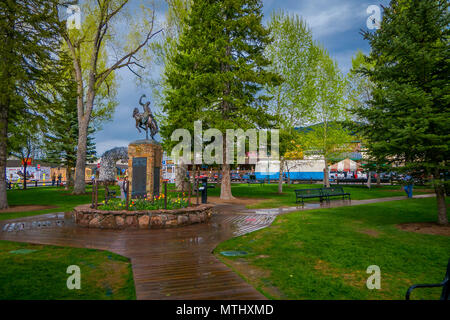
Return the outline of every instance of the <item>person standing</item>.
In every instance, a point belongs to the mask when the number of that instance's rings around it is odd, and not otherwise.
[[[54,186],[56,181],[56,175],[57,174],[53,173],[52,178],[52,186]]]
[[[412,198],[413,196],[413,181],[412,177],[408,174],[404,177],[403,181],[404,179],[405,186],[404,184],[404,189],[406,193],[408,198]]]

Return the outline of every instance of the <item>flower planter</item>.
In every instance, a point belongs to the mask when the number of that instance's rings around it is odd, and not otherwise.
[[[134,211],[112,211],[93,209],[88,204],[74,207],[74,215],[76,224],[83,227],[103,229],[153,229],[170,228],[205,222],[210,219],[214,206],[209,204],[204,204],[197,206],[171,210],[156,210]]]

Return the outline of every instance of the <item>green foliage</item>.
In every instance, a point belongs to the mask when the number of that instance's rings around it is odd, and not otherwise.
[[[51,110],[46,122],[46,128],[43,141],[46,154],[46,159],[51,163],[67,167],[69,169],[75,167],[77,154],[77,149],[79,129],[78,128],[77,97],[76,82],[71,78],[72,70],[72,66],[65,63],[65,72],[61,80],[65,84],[55,93],[56,99],[55,107]],[[86,161],[96,161],[96,149],[94,140],[92,136],[95,131],[92,122],[88,129]]]
[[[448,170],[448,160],[450,156],[450,131],[449,84],[448,80],[449,68],[449,28],[450,16],[447,1],[432,0],[391,1],[390,6],[385,8],[381,29],[374,33],[366,33],[365,37],[370,43],[372,50],[367,62],[374,68],[360,70],[368,75],[370,81],[376,84],[369,106],[356,108],[357,115],[364,121],[358,129],[367,141],[367,146],[371,155],[376,158],[392,164],[404,164],[403,170],[434,174]]]
[[[262,25],[261,2],[256,0],[247,1],[241,0],[213,1],[198,0],[193,2],[190,14],[186,21],[186,28],[183,29],[176,52],[171,59],[171,68],[166,71],[165,75],[167,83],[163,108],[168,117],[160,130],[169,152],[171,148],[170,139],[173,129],[184,128],[192,131],[194,120],[202,120],[206,128],[217,128],[223,132],[227,129],[240,128],[245,129],[259,127],[268,127],[270,118],[267,113],[267,103],[268,97],[261,92],[262,87],[278,78],[271,72],[265,69],[270,63],[264,56],[264,48],[270,42],[269,33]]]
[[[369,63],[366,57],[361,50],[358,50],[355,55],[352,59],[352,67],[347,77],[348,79],[348,95],[349,105],[351,109],[367,108],[370,100],[372,99],[372,92],[375,85],[370,80],[368,76],[363,70],[373,70],[373,63]],[[361,119],[357,118],[352,119],[358,123]]]
[[[265,54],[271,63],[269,69],[281,76],[283,81],[280,83],[271,83],[265,89],[272,95],[271,106],[272,111],[277,117],[277,124],[282,128],[289,130],[294,127],[302,125],[309,120],[309,115],[313,112],[314,102],[318,91],[315,85],[314,79],[316,74],[317,65],[320,52],[318,46],[313,40],[312,32],[302,18],[297,15],[290,15],[280,11],[271,15],[271,19],[268,24],[273,42],[266,47]]]
[[[58,57],[59,47],[57,9],[58,0],[36,0],[16,1],[8,0],[0,2],[0,39],[2,43],[0,47],[0,102],[3,110],[7,110],[9,121],[14,121],[15,117],[25,112],[44,112],[50,102],[47,90],[36,90],[37,88],[43,89],[50,85],[57,83],[59,74],[59,61]]]

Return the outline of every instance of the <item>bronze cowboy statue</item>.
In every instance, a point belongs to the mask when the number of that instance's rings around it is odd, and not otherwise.
[[[136,127],[141,134],[141,129],[145,130],[146,134],[146,138],[148,141],[148,133],[149,129],[152,140],[154,140],[154,136],[158,133],[159,129],[149,106],[150,104],[150,100],[144,104],[142,101],[142,99],[147,96],[145,94],[140,97],[139,104],[143,107],[144,113],[139,113],[139,108],[134,108],[133,117],[136,121]]]

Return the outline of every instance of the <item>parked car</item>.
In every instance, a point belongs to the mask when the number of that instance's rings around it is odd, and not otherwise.
[[[241,176],[237,173],[232,173],[231,176],[231,181],[239,181],[241,180]]]

